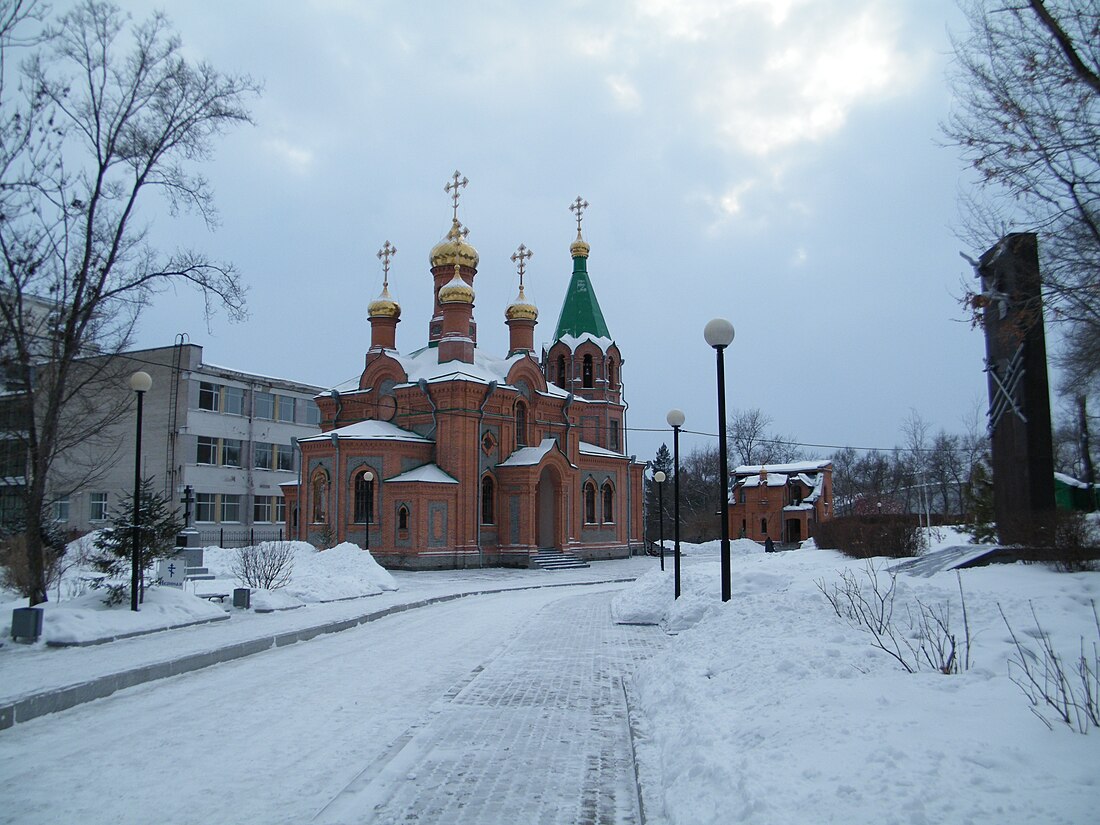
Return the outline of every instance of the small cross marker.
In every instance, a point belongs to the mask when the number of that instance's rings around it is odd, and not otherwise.
[[[388,285],[388,275],[391,258],[397,253],[397,248],[391,244],[387,239],[383,247],[378,251],[377,256],[383,262],[384,276],[384,287]]]
[[[526,261],[533,257],[533,252],[527,248],[521,243],[514,254],[512,254],[511,259],[516,265],[520,280],[521,289],[523,285],[523,279],[525,271]]]
[[[465,188],[468,184],[468,179],[456,170],[452,177],[452,182],[445,185],[444,191],[451,196],[454,211],[453,218],[457,224],[457,212],[460,194],[460,189]]]
[[[578,195],[574,202],[569,207],[570,211],[574,212],[578,227],[578,236],[581,232],[581,225],[584,212],[589,205],[588,202]]]

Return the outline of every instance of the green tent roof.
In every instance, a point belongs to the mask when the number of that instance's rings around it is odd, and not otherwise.
[[[556,341],[567,335],[579,337],[585,333],[589,333],[596,337],[611,338],[604,318],[586,269],[586,258],[578,255],[574,257],[574,268],[558,321],[554,339]]]

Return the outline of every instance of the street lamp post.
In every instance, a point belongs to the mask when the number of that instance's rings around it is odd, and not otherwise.
[[[672,409],[666,416],[667,423],[673,428],[674,434],[674,563],[674,598],[679,599],[681,592],[681,583],[680,564],[681,560],[680,545],[680,502],[679,479],[680,475],[679,458],[679,432],[685,421],[685,414],[678,409]]]
[[[665,568],[664,549],[664,523],[663,500],[663,484],[666,479],[666,474],[662,471],[656,471],[653,477],[658,486],[659,506],[659,520],[660,558],[660,568],[663,572]]]
[[[717,318],[708,322],[704,330],[704,336],[707,343],[716,350],[717,363],[718,419],[719,447],[719,485],[721,528],[721,555],[722,601],[729,601],[731,597],[731,568],[729,526],[729,500],[726,427],[724,350],[732,343],[735,333],[734,328],[728,320]]]
[[[373,481],[375,477],[371,470],[366,470],[363,474],[363,478],[367,485],[368,491],[368,496],[365,532],[365,550],[369,552],[370,548],[370,530],[374,515],[374,500]]]
[[[139,611],[140,559],[140,496],[141,474],[141,448],[143,401],[144,393],[150,389],[152,384],[151,376],[143,371],[137,371],[130,378],[130,387],[136,394],[137,399],[136,422],[136,440],[134,474],[134,491],[132,537],[131,582],[131,611]]]

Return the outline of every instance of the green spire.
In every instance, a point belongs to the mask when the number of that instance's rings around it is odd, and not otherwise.
[[[578,338],[585,333],[589,333],[596,337],[611,339],[610,334],[587,272],[586,263],[589,246],[582,242],[572,245],[574,267],[572,276],[558,321],[554,338],[555,342],[567,334]]]

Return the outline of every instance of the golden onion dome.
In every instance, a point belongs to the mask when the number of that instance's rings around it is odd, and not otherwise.
[[[432,268],[443,265],[461,265],[476,268],[479,262],[479,256],[475,248],[465,240],[461,225],[454,218],[452,226],[446,237],[433,247],[430,253],[430,264]]]
[[[587,257],[592,248],[581,236],[581,230],[576,230],[576,240],[569,245],[569,253],[571,257]]]
[[[454,274],[453,279],[440,288],[438,295],[439,303],[474,303],[474,289],[461,278],[458,264],[454,264]]]
[[[536,306],[528,301],[524,292],[524,288],[521,283],[516,299],[506,308],[505,314],[507,320],[537,320],[538,315],[538,311]]]
[[[382,292],[378,297],[368,305],[368,318],[383,317],[399,318],[401,313],[400,305],[393,299],[388,290],[388,285],[384,284]]]

